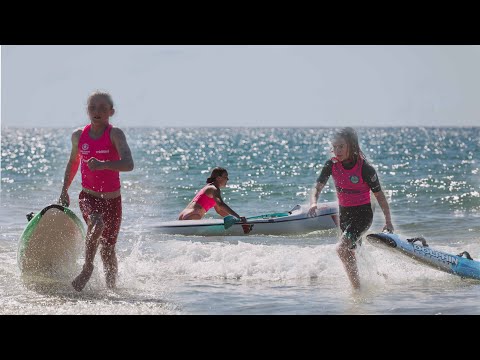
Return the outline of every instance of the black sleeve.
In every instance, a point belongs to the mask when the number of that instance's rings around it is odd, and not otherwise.
[[[317,179],[317,183],[319,183],[326,184],[329,178],[332,174],[332,170],[333,164],[332,160],[328,160],[323,167],[319,176]]]
[[[372,192],[376,193],[377,192],[381,191],[381,187],[376,171],[370,163],[364,162],[362,170],[362,175],[363,179],[369,186]]]

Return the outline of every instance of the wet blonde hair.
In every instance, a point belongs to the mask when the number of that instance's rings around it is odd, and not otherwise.
[[[334,133],[333,139],[342,138],[345,140],[348,146],[349,153],[349,157],[353,159],[356,163],[359,157],[366,161],[366,157],[360,148],[359,142],[358,140],[358,136],[356,132],[352,127],[346,127],[339,130]]]
[[[90,94],[87,100],[87,107],[89,103],[90,104],[92,98],[97,97],[104,97],[110,105],[112,109],[114,106],[114,104],[111,96],[110,93],[103,91],[97,90]]]

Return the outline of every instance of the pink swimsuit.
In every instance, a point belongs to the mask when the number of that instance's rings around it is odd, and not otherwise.
[[[88,168],[87,161],[92,157],[102,161],[115,161],[121,159],[110,138],[111,124],[107,127],[101,137],[97,139],[93,139],[89,136],[90,124],[84,128],[80,137],[78,146],[81,158],[82,187],[88,189],[98,192],[112,192],[120,189],[120,180],[118,171],[106,170],[108,169],[92,171]],[[116,243],[122,219],[122,207],[121,196],[111,199],[104,199],[96,197],[81,190],[79,197],[79,206],[85,221],[88,225],[90,215],[94,213],[101,213],[105,226],[102,236],[108,244],[113,245]]]
[[[78,146],[81,158],[82,187],[98,192],[113,192],[119,190],[121,186],[120,181],[119,172],[106,169],[102,170],[91,171],[87,165],[87,161],[93,157],[101,161],[113,161],[120,160],[120,157],[110,138],[111,124],[107,127],[101,137],[97,139],[93,139],[89,136],[90,124],[84,128],[80,137]]]
[[[199,191],[193,199],[192,201],[197,203],[200,205],[207,211],[216,205],[216,201],[212,198],[209,197],[205,194],[206,188],[205,186],[203,189]]]

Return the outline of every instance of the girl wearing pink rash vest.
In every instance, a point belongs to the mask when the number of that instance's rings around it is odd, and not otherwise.
[[[120,189],[120,177],[118,171],[107,170],[101,170],[91,171],[87,164],[90,157],[100,161],[119,161],[120,157],[110,138],[112,126],[110,123],[101,136],[97,139],[92,139],[89,134],[91,129],[91,124],[88,124],[83,130],[80,136],[78,147],[82,157],[81,165],[82,185],[83,188],[98,192],[113,192]]]
[[[178,220],[198,220],[203,218],[207,211],[213,207],[219,215],[223,216],[232,215],[242,220],[242,222],[246,222],[245,217],[241,217],[226,204],[222,200],[220,188],[226,187],[226,185],[229,179],[227,170],[221,167],[217,167],[212,170],[210,177],[207,180],[207,185],[201,189],[183,211],[179,215]]]
[[[90,95],[87,102],[87,111],[91,123],[73,132],[71,154],[65,172],[64,182],[59,200],[60,205],[70,206],[68,190],[80,166],[82,190],[79,195],[79,206],[85,221],[88,227],[85,242],[85,262],[81,273],[71,282],[74,290],[81,291],[92,276],[94,259],[98,248],[103,262],[107,285],[110,289],[115,287],[118,268],[115,247],[122,219],[122,209],[121,188],[119,172],[133,170],[134,165],[131,153],[123,131],[109,124],[109,119],[115,112],[110,94],[98,91]]]
[[[373,166],[369,164],[359,146],[358,137],[354,129],[347,127],[335,133],[332,143],[333,151],[335,156],[326,162],[312,192],[310,214],[315,214],[319,195],[331,175],[335,184],[339,205],[341,238],[337,247],[337,252],[344,266],[353,288],[360,289],[360,283],[355,254],[357,243],[361,244],[361,236],[372,225],[373,215],[370,200],[370,190],[374,194],[384,214],[386,223],[383,230],[393,232],[394,228],[391,221],[389,205],[381,188],[377,174]]]

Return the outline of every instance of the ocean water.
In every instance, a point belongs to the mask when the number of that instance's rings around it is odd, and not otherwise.
[[[229,171],[229,184],[222,192],[225,201],[241,215],[246,216],[289,210],[297,204],[307,204],[310,191],[324,163],[330,156],[329,137],[335,129],[328,128],[124,128],[136,164],[133,172],[121,173],[124,217],[117,245],[119,261],[118,290],[110,291],[105,288],[101,262],[97,255],[94,275],[82,293],[77,293],[69,285],[70,279],[52,284],[31,285],[25,282],[17,265],[16,257],[19,237],[27,222],[25,214],[40,210],[58,199],[70,150],[70,135],[74,129],[28,129],[3,127],[1,135],[0,242],[0,314],[480,314],[480,282],[462,279],[418,264],[405,257],[376,248],[365,241],[357,253],[362,287],[358,293],[352,290],[335,249],[338,234],[336,230],[322,231],[300,236],[190,237],[154,234],[148,227],[159,222],[173,220],[203,185],[212,167],[221,165]],[[389,198],[393,222],[397,233],[408,236],[423,235],[434,249],[455,253],[466,250],[476,259],[480,259],[480,128],[419,128],[358,128],[361,147],[378,172],[382,186]],[[71,209],[79,215],[78,202],[80,177],[78,173],[70,189]],[[378,205],[370,232],[380,232],[385,220]],[[336,200],[332,179],[320,196],[320,202]],[[219,217],[210,211],[206,217]]]

